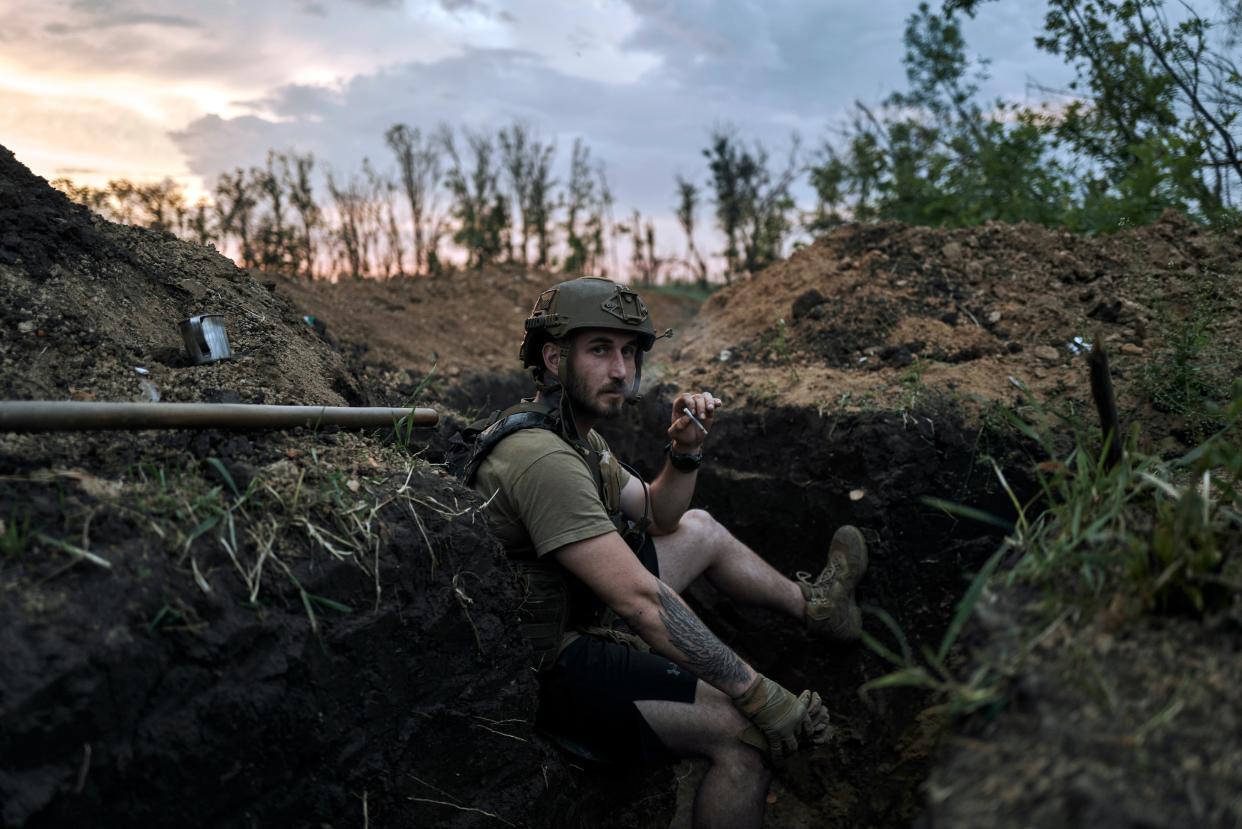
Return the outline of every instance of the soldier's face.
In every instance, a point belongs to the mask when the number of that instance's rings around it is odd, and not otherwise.
[[[579,333],[575,338],[570,353],[570,401],[579,411],[597,418],[610,418],[619,416],[636,371],[637,337],[605,329],[589,329]]]

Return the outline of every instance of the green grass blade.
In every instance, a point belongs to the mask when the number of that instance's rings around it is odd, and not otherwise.
[[[908,663],[865,630],[860,632],[861,640],[865,646],[895,666],[901,668],[906,666]]]
[[[309,593],[305,593],[306,597],[313,602],[343,614],[347,614],[352,613],[352,608],[347,605],[325,597]]]
[[[318,636],[318,624],[312,601],[309,593],[308,593],[298,585],[300,596],[302,602],[308,618],[312,632]]]
[[[45,543],[58,548],[76,558],[88,561],[106,569],[111,569],[112,563],[89,551],[65,541],[51,537],[40,532],[35,532],[34,537]]]
[[[406,403],[407,407],[413,407],[420,394],[429,384],[434,377],[438,367],[438,361],[433,364],[408,397]]]
[[[937,684],[933,678],[921,667],[908,667],[882,676],[868,682],[860,687],[859,693],[864,695],[873,690],[896,687],[913,687],[934,688]]]
[[[220,459],[215,457],[207,458],[207,463],[218,472],[221,478],[233,493],[237,497],[241,497],[241,493],[229,471]]]
[[[408,448],[413,436],[414,425],[412,416],[403,416],[394,423],[394,431],[400,444]],[[406,400],[404,406],[410,408],[414,407],[419,396],[430,383],[436,374],[438,364],[437,360],[420,380]]]
[[[959,602],[954,615],[937,652],[938,662],[943,663],[948,653],[977,603],[988,580],[999,563],[1004,549],[1002,548],[993,554],[975,576],[968,589]]]
[[[912,658],[908,642],[902,630],[896,621],[888,612],[881,608],[867,605],[861,608],[863,612],[876,616],[894,636],[898,643],[901,650],[901,656],[897,657],[894,653],[864,631],[862,633],[864,640],[874,651],[899,667],[904,667],[910,665]]]
[[[192,544],[201,536],[213,528],[221,521],[221,514],[214,514],[200,522],[190,531],[186,538],[184,548],[187,552]]]
[[[1012,532],[1014,524],[992,514],[974,507],[931,496],[924,496],[919,500],[926,505],[949,514],[997,527],[1007,532]]]
[[[167,603],[164,604],[147,625],[147,632],[153,634],[158,627],[165,616],[172,612],[172,608]]]

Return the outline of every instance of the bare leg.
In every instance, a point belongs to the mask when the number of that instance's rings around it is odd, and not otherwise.
[[[697,829],[716,827],[756,828],[762,826],[770,775],[760,752],[736,737],[749,724],[725,694],[699,680],[693,704],[658,700],[641,700],[634,703],[641,714],[670,751],[679,756],[704,756],[710,764],[696,794],[693,811],[693,826]]]
[[[705,575],[712,585],[733,599],[782,611],[799,620],[803,618],[806,602],[798,585],[782,575],[753,551],[735,537],[705,510],[687,510],[674,533],[654,538],[658,559],[661,580],[680,593],[699,575]]]

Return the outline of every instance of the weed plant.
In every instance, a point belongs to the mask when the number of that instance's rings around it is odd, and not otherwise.
[[[929,692],[941,702],[931,707],[930,712],[952,716],[966,715],[998,704],[1002,701],[1006,672],[986,663],[977,665],[968,676],[958,678],[956,671],[960,660],[954,652],[955,644],[1003,554],[1003,549],[993,554],[972,580],[966,592],[958,603],[949,626],[936,649],[923,645],[919,659],[915,658],[905,635],[895,620],[882,608],[868,607],[867,612],[880,620],[896,640],[900,652],[891,649],[865,630],[860,633],[864,644],[894,666],[895,670],[863,685],[859,692],[865,696],[875,690],[900,687],[913,687]]]
[[[901,374],[898,379],[901,390],[901,400],[900,407],[903,412],[913,412],[918,406],[920,400],[928,391],[923,381],[923,376],[927,368],[927,361],[916,359]]]
[[[788,362],[792,355],[792,350],[787,323],[783,317],[777,319],[774,325],[761,334],[758,345],[759,350],[764,354],[770,354],[779,362]]]
[[[1156,409],[1179,417],[1185,422],[1185,430],[1192,440],[1201,441],[1221,426],[1220,404],[1227,398],[1223,391],[1227,389],[1221,352],[1210,336],[1215,314],[1205,300],[1201,300],[1191,314],[1168,331],[1166,336],[1167,348],[1144,366],[1140,379],[1140,389]]]
[[[24,554],[32,538],[30,514],[26,511],[20,511],[15,504],[10,509],[7,519],[0,519],[0,558],[7,560],[19,558]]]
[[[1014,426],[1045,448],[1051,459],[1038,465],[1040,493],[1035,503],[1014,503],[1019,519],[1006,543],[1019,556],[1008,578],[1042,587],[1052,603],[1075,602],[1092,609],[1105,602],[1139,611],[1188,611],[1196,614],[1219,608],[1242,588],[1235,573],[1242,561],[1242,496],[1242,384],[1228,407],[1206,406],[1222,426],[1191,451],[1171,462],[1138,450],[1138,426],[1131,433],[1120,462],[1109,468],[1106,447],[1090,439],[1081,422],[1069,423],[1077,438],[1067,457],[1057,459],[1053,435],[1014,415]],[[1036,503],[1043,509],[1031,519]]]
[[[415,425],[411,417],[406,416],[399,419],[393,424],[393,433],[397,444],[402,450],[410,451],[413,443]],[[436,377],[438,362],[433,364],[401,405],[405,408],[415,408],[423,393]]]

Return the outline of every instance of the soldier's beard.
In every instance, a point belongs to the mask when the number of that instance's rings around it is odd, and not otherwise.
[[[610,419],[618,417],[621,413],[625,402],[625,385],[611,382],[594,389],[590,388],[588,381],[576,372],[571,372],[570,383],[568,388],[569,400],[574,409],[590,417],[598,419]],[[615,392],[615,396],[603,397],[605,392]]]

